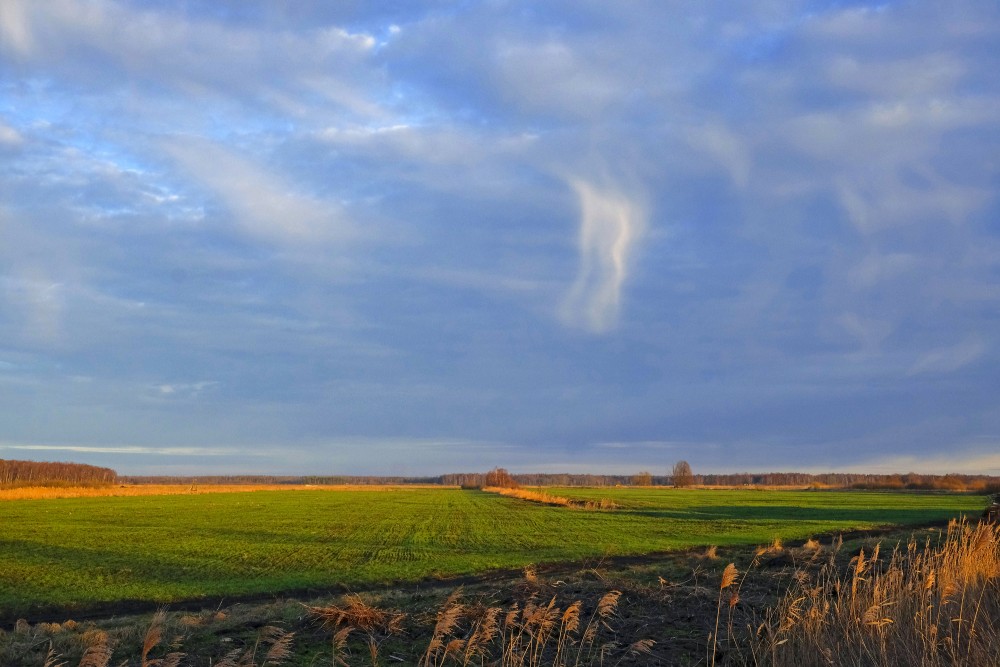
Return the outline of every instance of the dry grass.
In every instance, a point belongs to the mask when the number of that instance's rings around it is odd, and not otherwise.
[[[494,487],[484,487],[483,491],[537,503],[559,506],[572,506],[572,500],[566,497],[552,495],[542,491],[533,491],[525,489],[516,488]]]
[[[784,548],[780,537],[775,537],[770,545],[763,547],[759,547],[756,551],[756,556],[773,555],[782,552]]]
[[[834,556],[812,576],[802,569],[796,573],[795,582],[779,605],[768,612],[750,644],[753,664],[778,666],[793,665],[806,667],[835,664],[895,667],[975,666],[997,664],[997,648],[1000,644],[1000,568],[999,527],[952,522],[939,544],[925,543],[922,548],[913,539],[887,556],[877,546],[868,554],[862,549],[851,561],[846,571],[836,566]]]
[[[640,640],[623,649],[614,641],[610,621],[616,612],[621,592],[610,591],[587,613],[581,600],[576,600],[563,607],[554,595],[547,601],[533,597],[522,606],[515,602],[510,607],[473,605],[464,605],[458,595],[452,595],[439,612],[432,637],[420,662],[421,667],[441,667],[447,664],[488,664],[500,667],[563,667],[601,663],[614,653],[618,656],[648,654],[655,643],[651,640]]]
[[[617,509],[618,505],[609,499],[605,498],[598,501],[583,501],[550,494],[543,491],[535,491],[519,488],[493,487],[483,487],[483,491],[497,494],[532,502],[548,505],[584,509]]]
[[[556,595],[540,597],[537,578],[529,588],[534,591],[526,600],[502,605],[491,604],[481,599],[467,600],[461,587],[452,592],[434,614],[430,636],[417,662],[421,667],[442,667],[446,665],[492,665],[496,667],[564,667],[598,664],[614,664],[628,657],[650,654],[654,641],[640,640],[624,646],[617,643],[611,625],[617,610],[621,593],[613,590],[605,593],[588,609],[586,603],[578,599],[563,605]],[[331,651],[327,656],[328,664],[345,667],[355,664],[381,665],[383,646],[397,637],[410,635],[403,623],[405,616],[398,612],[378,609],[350,595],[344,605],[309,608],[310,615],[331,635]],[[353,632],[360,636],[352,643],[348,641]],[[388,660],[404,660],[390,654]]]

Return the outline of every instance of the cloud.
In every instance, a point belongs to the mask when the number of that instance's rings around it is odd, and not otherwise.
[[[847,275],[849,282],[860,289],[873,287],[885,281],[895,279],[908,274],[920,266],[920,260],[912,254],[904,253],[878,253],[873,251],[867,255],[849,271]]]
[[[230,448],[187,446],[164,447],[121,445],[83,445],[61,444],[12,444],[0,442],[0,450],[35,452],[64,451],[79,454],[112,454],[125,455],[195,457],[207,456],[212,457],[241,455],[252,456],[271,456],[271,453],[251,451],[244,448]]]
[[[591,117],[599,116],[605,107],[622,99],[622,82],[584,59],[569,45],[552,40],[541,43],[530,41],[511,42],[504,40],[496,46],[493,54],[496,71],[505,95],[518,105],[529,110],[553,111],[563,115]]]
[[[645,226],[645,213],[636,196],[628,193],[620,186],[578,179],[569,181],[579,200],[580,212],[578,241],[579,259],[578,274],[562,306],[561,314],[567,323],[598,333],[607,332],[615,326],[621,305],[623,287],[627,278],[634,251]]]
[[[28,14],[32,3],[26,2],[20,2],[16,1],[6,2],[0,5],[0,34],[13,50],[23,55],[35,50],[35,46]]]
[[[970,336],[955,345],[947,347],[934,349],[922,354],[915,364],[909,370],[909,375],[934,374],[944,374],[954,372],[975,362],[990,350],[983,340],[976,336]]]
[[[64,329],[65,291],[63,284],[48,279],[43,271],[25,271],[22,275],[0,276],[0,296],[14,312],[20,314],[19,322],[22,338],[35,344],[53,344],[61,340]]]
[[[252,160],[213,142],[187,137],[179,137],[165,142],[163,147],[166,152],[175,158],[186,174],[218,195],[233,214],[233,222],[247,234],[264,241],[299,244],[344,240],[356,235],[355,228],[348,220],[339,203],[295,191],[294,187]]]
[[[197,398],[205,392],[215,388],[221,383],[217,381],[201,381],[190,383],[167,383],[155,385],[149,388],[152,393],[151,398],[176,400]]]
[[[727,171],[733,182],[738,188],[745,188],[749,182],[752,158],[743,138],[721,124],[710,124],[699,127],[691,128],[687,135],[692,146],[705,153],[720,164]]]
[[[349,32],[333,25],[296,32],[258,26],[249,28],[183,12],[140,10],[127,3],[102,0],[84,3],[62,0],[40,3],[29,0],[6,0],[0,9],[0,53],[6,52],[22,67],[44,67],[46,72],[59,72],[80,85],[115,88],[123,82],[146,84],[156,88],[166,85],[187,98],[198,97],[239,99],[288,112],[313,112],[310,105],[296,100],[304,94],[312,94],[360,116],[379,112],[379,106],[346,82],[354,80],[362,63],[370,57],[376,42],[370,34]]]
[[[906,455],[872,459],[861,461],[852,468],[843,468],[846,470],[879,473],[903,473],[910,472],[939,475],[952,473],[957,474],[984,475],[1000,475],[1000,453],[995,452],[1000,446],[1000,442],[994,444],[992,452],[953,450],[946,455]]]
[[[16,147],[22,145],[24,142],[24,138],[17,130],[0,120],[0,147]]]

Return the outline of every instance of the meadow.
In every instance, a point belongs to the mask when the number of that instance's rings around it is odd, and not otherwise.
[[[751,545],[886,525],[919,525],[980,512],[985,498],[966,495],[859,492],[550,488],[551,494],[586,501],[612,500],[617,510],[594,510],[549,506],[483,492],[443,488],[346,489],[22,500],[0,502],[0,624],[10,624],[18,617],[73,614],[122,606],[336,588],[355,589],[468,575],[535,564],[663,552],[705,545]]]

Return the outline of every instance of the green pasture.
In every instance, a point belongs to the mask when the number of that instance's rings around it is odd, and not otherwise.
[[[128,601],[168,603],[172,601],[340,586],[355,587],[470,574],[501,568],[519,568],[527,564],[664,551],[703,545],[764,544],[774,538],[795,539],[822,533],[892,524],[915,525],[978,512],[985,500],[978,496],[852,492],[721,491],[654,489],[556,489],[549,492],[588,499],[612,498],[622,509],[595,511],[544,506],[476,491],[418,488],[393,490],[281,491],[163,496],[113,497],[0,502],[0,620],[57,610],[70,612]]]

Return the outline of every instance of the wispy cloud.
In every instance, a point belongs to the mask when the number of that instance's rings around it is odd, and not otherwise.
[[[21,145],[25,142],[23,136],[14,128],[6,124],[0,118],[0,147],[16,147]]]
[[[217,381],[201,381],[190,383],[166,383],[155,385],[150,388],[151,398],[163,400],[173,400],[197,398],[205,392],[215,388],[221,384]]]
[[[83,454],[102,454],[176,456],[180,457],[197,456],[232,456],[236,455],[259,456],[272,456],[273,454],[261,451],[249,450],[245,448],[232,448],[184,446],[164,447],[124,445],[108,445],[104,446],[60,444],[16,444],[0,443],[0,450],[5,450],[31,452],[69,452]]]
[[[297,100],[304,92],[318,95],[353,112],[364,115],[377,112],[377,106],[348,84],[376,45],[372,35],[351,32],[335,26],[299,32],[243,27],[192,13],[144,10],[127,3],[109,0],[81,3],[70,0],[56,0],[41,3],[28,0],[6,0],[0,7],[0,54],[7,52],[21,65],[38,65],[83,79],[89,86],[115,86],[121,79],[170,87],[186,97],[243,99],[292,114],[312,113],[312,107]],[[82,51],[91,54],[86,63],[74,56]]]
[[[979,336],[970,336],[955,345],[931,350],[923,354],[909,370],[910,375],[942,373],[949,373],[954,372],[973,363],[984,355],[988,351],[988,347]]]
[[[352,235],[352,227],[338,203],[299,192],[277,175],[256,164],[250,159],[212,142],[191,138],[175,138],[164,144],[164,149],[178,161],[184,171],[216,193],[233,213],[234,223],[247,233],[261,240],[284,243],[312,243],[334,240],[342,240]]]
[[[628,275],[635,248],[645,227],[645,212],[638,198],[620,186],[581,179],[575,179],[570,182],[579,199],[580,215],[578,239],[579,265],[577,276],[562,306],[562,315],[566,322],[599,333],[607,332],[616,325],[622,300],[622,291]]]
[[[0,302],[19,314],[21,334],[24,340],[36,343],[49,344],[57,343],[62,337],[64,328],[63,315],[65,307],[64,286],[47,278],[41,270],[28,270],[18,275],[7,277],[0,275]]]
[[[945,455],[906,455],[872,459],[861,461],[853,467],[845,467],[843,470],[884,473],[903,473],[910,472],[941,475],[950,473],[961,474],[973,474],[1000,475],[1000,453],[994,450],[1000,447],[1000,443],[994,443],[991,451],[964,451],[960,448],[948,448],[954,450]]]

